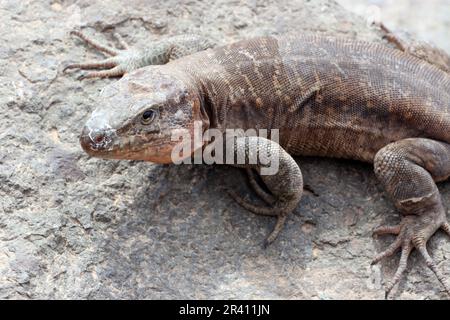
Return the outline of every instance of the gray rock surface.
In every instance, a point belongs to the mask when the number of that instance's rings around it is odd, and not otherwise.
[[[0,2],[0,150],[0,298],[148,298],[205,298],[372,299],[383,298],[382,282],[395,271],[398,257],[370,267],[371,257],[391,242],[393,238],[373,239],[370,231],[379,224],[399,222],[399,217],[379,186],[369,165],[350,161],[298,157],[306,182],[318,195],[307,192],[277,241],[265,251],[262,247],[263,239],[275,224],[274,219],[252,215],[235,204],[223,190],[227,187],[238,188],[242,193],[249,190],[245,175],[237,169],[223,166],[166,166],[140,162],[112,161],[90,158],[83,153],[78,143],[78,135],[84,122],[97,103],[96,92],[114,79],[77,82],[75,73],[63,74],[61,69],[66,63],[102,57],[69,36],[69,30],[79,28],[110,40],[113,31],[120,32],[131,44],[142,45],[165,36],[187,32],[207,34],[221,42],[228,42],[248,36],[312,31],[380,42],[380,35],[366,25],[364,20],[346,11],[330,0],[266,1],[191,1],[157,0],[150,2],[141,0],[117,1],[4,1]],[[393,292],[393,297],[425,299],[447,298],[437,280],[414,252],[410,261],[407,276]],[[450,276],[450,243],[440,231],[430,242],[429,247],[441,270]],[[445,200],[450,198],[450,183],[440,185]]]

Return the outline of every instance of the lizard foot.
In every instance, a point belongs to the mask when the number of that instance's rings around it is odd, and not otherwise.
[[[292,211],[289,205],[289,209],[285,209],[286,206],[277,205],[277,203],[272,203],[272,207],[260,206],[256,205],[250,202],[232,190],[228,190],[229,195],[240,205],[251,212],[255,214],[269,216],[277,216],[277,221],[274,228],[265,240],[263,244],[264,248],[271,244],[277,237],[284,226],[288,213]],[[268,202],[267,200],[264,201]]]
[[[101,44],[82,33],[78,31],[72,31],[71,34],[76,36],[99,51],[109,56],[108,58],[98,61],[92,61],[81,63],[68,64],[63,70],[63,72],[69,69],[91,70],[94,69],[105,69],[100,71],[92,72],[81,75],[78,79],[80,80],[90,78],[97,78],[118,77],[130,71],[138,68],[142,59],[139,51],[131,49],[129,46],[118,33],[113,34],[123,49],[118,49]]]
[[[399,225],[393,226],[383,226],[374,230],[374,234],[380,235],[385,234],[390,234],[397,235],[396,240],[384,251],[379,254],[372,260],[372,265],[378,262],[383,258],[391,256],[401,247],[401,258],[396,272],[392,280],[386,282],[385,295],[385,299],[392,289],[400,280],[406,269],[408,257],[413,249],[416,248],[425,260],[426,264],[433,272],[444,287],[446,291],[450,294],[450,287],[446,284],[444,275],[438,270],[436,264],[429,254],[426,245],[429,238],[441,227],[450,237],[450,225],[446,220],[444,211],[439,209],[439,212],[432,212],[427,214],[417,215],[409,215],[404,217]]]

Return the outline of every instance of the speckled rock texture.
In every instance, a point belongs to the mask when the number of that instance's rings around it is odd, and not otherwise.
[[[236,205],[224,190],[232,187],[243,193],[250,190],[244,173],[238,169],[224,166],[157,165],[143,162],[112,161],[90,158],[81,150],[77,139],[85,120],[98,103],[97,92],[113,80],[77,81],[77,73],[62,73],[62,67],[71,62],[102,58],[68,34],[76,28],[111,42],[113,32],[118,32],[130,43],[137,46],[149,45],[154,40],[171,35],[189,32],[209,35],[221,44],[253,35],[316,32],[380,42],[382,37],[362,19],[346,11],[331,0],[263,1],[141,1],[15,1],[1,0],[0,5],[0,198],[0,298],[9,299],[129,299],[197,298],[340,299],[380,299],[384,297],[383,280],[394,275],[398,256],[371,267],[370,259],[394,238],[373,239],[371,232],[375,226],[399,222],[399,216],[376,180],[370,165],[334,159],[297,158],[307,184],[315,191],[306,193],[278,240],[265,251],[261,244],[275,222],[273,218],[256,216]],[[448,299],[436,278],[415,252],[410,260],[407,276],[390,296],[397,299]],[[441,270],[450,277],[450,241],[439,231],[429,242],[429,247]],[[446,203],[450,206],[450,183],[439,185]]]

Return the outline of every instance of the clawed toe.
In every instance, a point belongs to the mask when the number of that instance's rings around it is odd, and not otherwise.
[[[394,286],[398,283],[406,270],[408,258],[412,250],[412,245],[409,243],[404,243],[406,244],[402,246],[401,256],[398,267],[392,279],[386,283],[385,292],[385,296],[386,298]]]
[[[80,75],[77,79],[80,80],[94,78],[102,78],[117,77],[121,76],[125,73],[124,69],[119,66],[117,66],[111,69],[94,72],[92,72]]]
[[[447,293],[450,294],[450,287],[447,283],[445,277],[437,267],[436,263],[435,262],[431,257],[427,251],[425,243],[421,243],[417,245],[416,246],[416,247],[419,251],[423,258],[424,258],[427,265],[433,272],[444,287]]]
[[[279,214],[277,208],[273,208],[266,206],[259,206],[252,203],[247,200],[232,190],[227,190],[228,194],[240,205],[251,212],[259,215],[274,216],[278,216]]]
[[[110,57],[100,61],[92,61],[81,63],[75,63],[67,65],[63,70],[63,73],[70,69],[88,70],[97,69],[105,69],[99,71],[82,74],[76,79],[80,80],[92,78],[97,78],[118,77],[124,75],[127,70],[127,67],[124,59],[128,57],[130,53],[128,52],[129,48],[128,44],[124,41],[119,34],[113,34],[124,50],[116,49],[99,43],[78,31],[72,31],[71,34],[75,35],[99,51],[111,56]]]
[[[404,219],[400,225],[394,226],[380,227],[374,230],[374,234],[392,234],[397,235],[396,240],[385,250],[379,254],[372,260],[372,265],[383,259],[392,255],[399,249],[401,248],[401,255],[398,267],[392,279],[386,282],[385,289],[385,297],[387,297],[394,286],[398,283],[405,272],[407,265],[408,258],[413,248],[416,248],[424,259],[427,265],[433,272],[444,287],[446,291],[450,294],[450,288],[447,284],[444,276],[437,268],[436,264],[429,254],[426,248],[426,243],[431,235],[440,227],[448,234],[450,235],[450,225],[446,222],[435,228],[428,226],[421,229],[417,227],[421,217],[414,217],[410,216]]]
[[[371,263],[371,264],[375,264],[384,258],[393,255],[402,245],[402,241],[401,237],[398,237],[388,248],[374,257]]]
[[[109,55],[114,56],[118,54],[118,50],[113,48],[109,46],[103,45],[87,36],[81,32],[76,30],[70,32],[71,35],[74,35],[78,37],[93,47],[100,51]]]
[[[276,201],[276,199],[272,195],[268,193],[260,186],[256,180],[256,176],[252,169],[248,168],[246,168],[247,175],[249,179],[249,182],[253,189],[259,197],[269,205],[273,205]]]
[[[266,248],[276,239],[283,228],[286,220],[287,215],[289,212],[276,207],[260,206],[254,204],[250,202],[232,190],[227,190],[228,194],[239,204],[246,209],[258,215],[275,216],[277,217],[277,221],[272,231],[265,240],[262,247]]]
[[[113,58],[109,58],[104,60],[98,61],[93,61],[81,63],[76,63],[67,65],[63,70],[63,72],[65,72],[70,69],[76,69],[87,70],[94,69],[111,68],[117,66],[117,61]]]
[[[119,33],[115,33],[113,34],[114,36],[122,47],[122,48],[127,50],[131,48],[130,47],[128,44],[122,37]]]
[[[274,242],[283,228],[286,220],[287,216],[286,214],[280,214],[277,219],[276,225],[275,226],[272,231],[269,235],[265,240],[263,244],[263,247],[266,248],[273,242]]]

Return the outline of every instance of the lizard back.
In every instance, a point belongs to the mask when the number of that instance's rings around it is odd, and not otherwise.
[[[428,63],[397,50],[380,45],[366,42],[317,36],[265,37],[246,40],[191,55],[169,63],[166,67],[184,70],[200,88],[212,126],[223,129],[230,128],[280,129],[280,144],[291,154],[341,157],[367,161],[372,161],[376,152],[388,143],[410,137],[425,137],[450,142],[450,76],[446,73]]]

